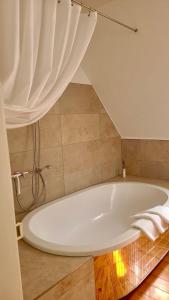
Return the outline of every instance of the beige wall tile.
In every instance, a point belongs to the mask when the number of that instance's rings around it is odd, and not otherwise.
[[[95,163],[98,167],[99,172],[100,176],[100,181],[104,181],[107,179],[111,178],[120,174],[121,172],[121,142],[120,138],[109,138],[111,139],[101,140],[99,141],[95,155]]]
[[[62,175],[63,173],[63,163],[62,148],[61,146],[57,146],[59,147],[51,148],[41,149],[41,151],[40,164],[42,168],[47,165],[51,165],[52,167],[53,168],[45,171],[45,170],[43,171],[47,173],[47,174],[51,172],[52,169],[54,169],[57,175]]]
[[[41,140],[41,152],[40,167],[47,165],[52,165],[52,169],[46,170],[42,173],[45,179],[47,192],[46,201],[50,201],[58,198],[64,195],[101,182],[119,174],[119,170],[121,170],[121,141],[113,124],[105,111],[103,106],[91,85],[70,84],[61,98],[56,103],[46,116],[40,120]],[[26,171],[32,169],[33,163],[32,128],[30,126],[19,129],[8,131],[8,137],[10,149],[10,155],[12,172],[17,171]],[[28,206],[32,200],[31,184],[33,176],[29,175],[21,179],[22,191],[20,198],[24,206]],[[42,204],[39,201],[38,205]]]
[[[131,161],[132,160],[128,161],[129,160],[125,161],[126,170],[126,174],[128,175],[135,176],[142,176],[140,175],[141,173],[141,169],[140,171],[141,165],[141,161],[136,161],[138,160],[134,161],[135,160]]]
[[[32,130],[31,126],[28,126],[24,127],[15,129],[11,129],[7,131],[8,138],[9,152],[12,153],[20,152],[24,151],[28,151],[32,149]]]
[[[43,177],[45,182],[46,190],[46,196],[44,199],[44,193],[42,194],[37,203],[36,202],[34,208],[40,205],[50,201],[55,200],[60,197],[64,196],[65,192],[64,186],[64,182],[63,173],[62,175],[58,175],[56,170],[52,169],[47,172],[43,171]],[[33,199],[32,193],[31,182],[32,179],[31,174],[29,177],[21,178],[21,195],[17,196],[21,204],[25,209],[29,207],[32,203]],[[14,189],[14,194],[15,208],[17,213],[22,211],[17,201],[15,186]],[[40,179],[39,178],[40,193],[41,195],[42,187],[42,183]]]
[[[114,162],[117,158],[118,162],[121,158],[121,146],[120,139],[118,138],[109,138],[111,139],[104,140],[90,141],[90,142],[68,145],[64,146],[63,149],[64,171],[65,174],[74,172],[89,168],[93,165],[97,166],[101,164],[108,163],[112,164],[113,166],[113,160]]]
[[[64,176],[65,186],[65,193],[68,194],[75,192],[93,185],[101,182],[100,175],[100,173],[96,165],[87,169],[83,169],[79,171],[74,172],[65,174]]]
[[[134,161],[137,160],[141,160],[142,156],[142,154],[140,144],[140,140],[129,140],[126,139],[122,140],[122,149],[123,159],[127,160],[131,161],[130,160]]]
[[[46,186],[46,200],[47,202],[58,198],[64,195],[64,186],[63,169],[62,150],[60,146],[55,148],[43,149],[41,151],[41,167],[48,165],[52,165],[52,169],[47,170],[43,170],[42,174],[44,178]],[[9,156],[11,156],[11,160],[12,172],[19,170],[22,171],[32,170],[32,163],[33,159],[32,155],[32,151],[27,152],[14,153]],[[32,174],[25,176],[25,178],[21,178],[21,194],[19,198],[24,207],[28,207],[32,202],[32,191],[31,187],[32,179]],[[16,211],[20,210],[15,197],[15,201]],[[41,180],[40,182],[40,190],[42,187]],[[43,203],[40,200],[39,205]],[[44,198],[41,196],[41,200]]]
[[[108,163],[113,164],[113,161],[117,159],[117,160],[121,159],[121,142],[120,138],[110,138],[106,139],[103,139],[98,142],[95,158],[96,163],[98,162],[104,164],[104,163]]]
[[[43,149],[41,149],[41,153],[40,166],[43,167],[46,165],[50,165],[56,170],[58,175],[63,173],[63,167],[62,148],[59,146],[55,148]],[[19,170],[21,171],[25,171],[32,170],[33,162],[33,152],[31,151],[27,151],[25,152],[11,153],[10,156],[11,168],[12,172],[15,172]]]
[[[34,152],[30,151],[23,152],[11,153],[10,156],[11,169],[12,173],[18,171],[23,171],[30,170],[32,169],[33,161],[33,153]]]
[[[98,139],[100,134],[99,129],[99,115],[97,114],[77,114],[75,115],[63,115],[62,118],[62,139],[63,145],[71,144],[76,143],[94,140]]]
[[[169,141],[153,140],[123,140],[122,145],[123,159],[125,160],[127,171],[129,175],[146,177],[158,179],[169,179]]]
[[[118,160],[114,159],[116,160],[112,160],[111,164],[110,162],[104,163],[99,166],[100,180],[102,182],[107,180],[108,179],[112,178],[116,176],[119,176],[121,173],[121,159]]]
[[[14,187],[14,201],[16,214],[18,215],[18,213],[22,213],[23,212],[22,207],[23,208],[26,209],[32,205],[33,203],[33,199],[31,185],[27,185],[26,187],[25,183],[25,181],[23,186],[23,180],[21,180],[21,187],[22,193],[16,197],[16,191]],[[22,208],[21,208],[19,204],[18,203],[17,199],[18,199],[20,204],[21,204]],[[39,202],[38,205],[40,204]]]
[[[89,168],[94,164],[94,160],[95,150],[97,146],[98,142],[99,141],[89,141],[91,142],[73,144],[71,145],[65,145],[63,148],[64,171],[65,174],[74,172]]]
[[[54,169],[52,170],[46,171],[44,175],[45,185],[46,183],[46,202],[48,202],[54,200],[55,200],[60,197],[64,196],[65,192],[64,181],[63,173],[62,175],[58,175],[56,170]]]
[[[61,119],[60,115],[52,114],[48,114],[43,118],[42,118],[40,122],[41,138],[41,148],[46,148],[55,147],[59,145],[61,145]]]
[[[145,177],[157,179],[169,179],[169,163],[167,162],[149,161],[142,162],[144,161],[140,162],[140,176]]]
[[[57,101],[54,105],[50,110],[48,113],[53,114],[60,114],[61,113],[60,104],[60,100],[57,100]]]
[[[141,140],[122,140],[122,158],[125,162],[126,171],[127,175],[138,176],[140,175],[140,162],[143,158],[143,154],[141,146]]]
[[[116,129],[108,115],[105,113],[101,114],[100,115],[100,134],[101,138],[111,137],[115,137],[119,136],[119,135]]]
[[[68,145],[63,147],[64,172],[65,180],[65,191],[67,194],[81,189],[100,182],[115,176],[118,175],[121,170],[121,147],[120,138],[110,138],[110,139],[94,141],[83,143]]]
[[[101,106],[100,101],[93,88],[91,85],[75,84],[71,83],[68,87],[60,99],[61,111],[62,114],[83,114],[87,113],[90,114],[95,113],[99,113],[101,108]]]
[[[151,161],[168,161],[169,163],[169,141],[151,140],[142,140],[140,141],[140,145],[142,156],[142,160]]]
[[[120,174],[121,165],[121,161],[112,161],[110,165],[110,163],[101,163],[97,165],[93,165],[93,167],[87,169],[83,169],[79,171],[71,172],[73,173],[68,173],[64,175],[65,185],[65,193],[68,194],[72,193],[91,186],[102,182]]]
[[[68,145],[63,147],[64,172],[65,186],[65,190],[66,194],[70,193],[100,182],[100,175],[98,171],[97,165],[95,163],[95,156],[98,145],[98,141],[90,141],[90,142]]]

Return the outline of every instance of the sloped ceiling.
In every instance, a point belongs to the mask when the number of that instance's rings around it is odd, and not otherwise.
[[[133,33],[111,22],[107,21],[100,17],[99,18],[96,30],[84,60],[83,67],[90,81],[93,85],[97,93],[104,105],[109,115],[123,138],[140,138],[169,139],[169,0],[114,0],[99,8],[104,12],[129,24],[139,28],[139,33]]]

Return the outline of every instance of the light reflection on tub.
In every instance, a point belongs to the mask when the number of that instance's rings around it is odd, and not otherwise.
[[[119,250],[115,250],[114,252],[113,250],[113,259],[115,264],[116,272],[117,277],[123,277],[125,276],[127,271],[126,269],[125,262],[124,262],[121,254]]]

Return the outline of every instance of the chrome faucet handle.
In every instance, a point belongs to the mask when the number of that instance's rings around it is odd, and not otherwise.
[[[25,179],[25,176],[31,174],[32,172],[32,170],[28,170],[30,171],[24,171],[22,174]]]
[[[54,167],[51,165],[45,165],[44,167],[37,169],[37,172],[41,172],[46,169],[47,170],[52,169]]]
[[[21,188],[20,177],[23,176],[23,173],[19,171],[16,171],[16,172],[11,175],[11,176],[15,181],[16,185],[16,189],[17,195],[20,195],[21,193]]]
[[[13,178],[19,177],[24,175],[23,174],[23,173],[19,171],[14,172],[11,176]]]
[[[20,176],[19,176],[15,178],[17,186],[17,195],[20,195],[21,193],[21,189]]]
[[[21,188],[20,177],[26,178],[25,177],[26,175],[34,173],[33,172],[33,170],[29,170],[27,171],[22,171],[24,172],[18,171],[14,172],[11,176],[13,180],[14,179],[15,180],[16,188],[17,195],[20,195],[21,193]],[[37,168],[35,171],[35,172],[40,173],[44,170],[46,170],[44,169],[48,170],[52,168],[54,167],[51,165],[45,165],[45,166],[41,168]]]
[[[48,169],[52,169],[54,167],[51,165],[46,165],[45,168]]]

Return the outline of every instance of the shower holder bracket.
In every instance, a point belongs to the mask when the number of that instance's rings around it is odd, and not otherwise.
[[[19,223],[16,223],[16,227],[17,239],[18,241],[22,239],[23,239],[23,226],[21,222],[17,222]]]

